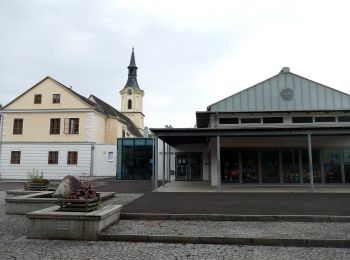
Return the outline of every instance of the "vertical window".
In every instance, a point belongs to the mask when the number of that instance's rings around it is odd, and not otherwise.
[[[69,151],[67,157],[67,164],[70,165],[77,165],[78,153],[79,152],[73,151]]]
[[[126,132],[124,126],[122,129],[122,137],[124,138],[126,136]]]
[[[41,94],[35,94],[34,97],[34,104],[41,104],[42,96]]]
[[[108,161],[113,161],[113,152],[108,152]]]
[[[10,163],[13,164],[20,164],[21,152],[22,151],[11,151],[11,156]]]
[[[50,134],[60,134],[60,125],[61,119],[59,118],[51,118],[50,121]]]
[[[132,101],[130,98],[128,101],[128,109],[132,109]]]
[[[14,118],[16,119],[14,119],[13,130],[13,134],[16,135],[22,135],[23,131],[23,119]]]
[[[48,158],[48,164],[58,164],[58,151],[49,151]]]
[[[64,133],[67,134],[79,134],[79,118],[65,118],[65,123],[64,121],[65,126]]]
[[[60,103],[60,94],[53,94],[53,103]]]

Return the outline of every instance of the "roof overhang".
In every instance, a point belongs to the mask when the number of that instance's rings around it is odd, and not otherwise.
[[[318,113],[326,113],[324,114],[333,113],[343,113],[347,114],[350,113],[350,110],[300,110],[290,111],[282,110],[280,111],[240,111],[236,112],[232,111],[225,112],[207,111],[196,111],[196,119],[197,127],[200,128],[207,128],[209,125],[210,121],[210,117],[212,114],[223,115],[229,115],[238,116],[244,114],[268,114],[272,115],[277,114],[292,114],[290,113],[296,114],[301,113],[299,114]]]
[[[157,137],[172,146],[175,146],[183,144],[206,143],[210,137],[214,137],[218,136],[223,137],[256,137],[291,136],[300,136],[310,134],[316,136],[339,136],[350,135],[350,127],[306,127],[302,126],[290,127],[262,127],[257,127],[241,128],[154,128],[150,129]]]

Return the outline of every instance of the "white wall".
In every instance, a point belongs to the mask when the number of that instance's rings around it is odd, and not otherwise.
[[[163,141],[159,139],[158,140],[158,181],[163,180]],[[165,144],[165,180],[167,181],[169,178],[169,165],[167,144]],[[171,154],[171,158],[173,157]],[[170,168],[173,169],[175,168]]]
[[[0,179],[26,179],[27,177],[28,171],[34,168],[43,173],[45,178],[50,179],[61,179],[65,176],[70,174],[75,176],[90,175],[91,149],[91,144],[69,144],[47,143],[2,143],[0,149]],[[67,165],[67,151],[78,151],[78,161],[77,165]],[[48,151],[58,151],[59,153],[58,164],[48,164]],[[20,164],[10,164],[11,151],[21,151],[21,157]]]
[[[117,164],[116,160],[117,156],[116,153],[117,149],[117,145],[94,145],[93,169],[93,176],[116,176],[116,164]],[[109,154],[109,153],[113,153],[113,157],[110,161]]]

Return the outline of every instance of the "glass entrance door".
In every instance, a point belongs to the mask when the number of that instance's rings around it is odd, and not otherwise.
[[[175,179],[178,180],[202,180],[202,154],[200,153],[176,153],[176,168]]]

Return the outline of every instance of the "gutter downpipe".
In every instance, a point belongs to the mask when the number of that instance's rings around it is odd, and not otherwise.
[[[91,157],[90,166],[90,177],[94,176],[93,175],[94,158],[94,152],[95,148],[93,144],[92,143],[91,150],[91,155],[90,159]]]

